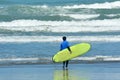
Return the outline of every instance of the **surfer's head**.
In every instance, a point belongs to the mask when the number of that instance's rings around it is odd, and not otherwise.
[[[63,36],[62,40],[63,39],[64,42],[66,40],[66,36]]]

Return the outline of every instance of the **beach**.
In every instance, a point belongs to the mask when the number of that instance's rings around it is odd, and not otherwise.
[[[0,0],[0,80],[120,80],[120,42],[120,1],[118,0]],[[60,49],[60,45],[63,36],[66,36],[71,46],[81,43],[87,43],[91,44],[91,49],[85,54],[71,60],[68,70],[62,70],[62,63],[58,64],[58,63],[53,64],[52,58]]]
[[[39,65],[22,65],[4,66],[0,67],[0,79],[3,80],[119,80],[120,70],[120,66],[119,68],[120,63],[105,63],[107,64],[101,63],[97,63],[99,64],[69,64],[69,68],[68,70],[64,70],[62,69],[62,65],[60,64]]]

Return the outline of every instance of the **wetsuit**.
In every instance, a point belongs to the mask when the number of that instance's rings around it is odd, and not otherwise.
[[[69,48],[69,42],[65,40],[65,41],[62,42],[60,46],[60,50],[62,50],[68,48]],[[64,61],[63,64],[63,68],[67,67],[66,68],[68,67],[68,62],[70,61],[66,60],[68,61]]]

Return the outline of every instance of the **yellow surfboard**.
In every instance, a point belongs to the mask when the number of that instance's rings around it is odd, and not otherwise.
[[[73,58],[80,56],[86,53],[90,50],[91,46],[89,43],[79,43],[81,44],[77,44],[70,47],[70,48],[72,52],[71,54],[68,49],[63,49],[65,50],[60,51],[53,56],[53,61],[56,62],[61,62],[72,59]]]

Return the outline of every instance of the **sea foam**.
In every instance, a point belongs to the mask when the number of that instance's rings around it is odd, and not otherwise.
[[[6,30],[17,31],[27,31],[25,32],[32,31],[37,31],[52,32],[105,32],[120,31],[120,24],[118,24],[120,20],[120,19],[107,19],[103,20],[93,20],[77,21],[47,21],[31,20],[16,20],[9,22],[0,22],[0,29]]]
[[[60,42],[61,40],[61,36],[3,36],[1,37],[0,38],[0,42],[16,42],[20,43],[23,42],[21,43],[26,42]],[[119,42],[120,40],[120,35],[116,36],[112,35],[108,36],[70,36],[69,35],[68,40],[72,42],[72,41],[83,42],[90,42],[95,41],[93,42],[97,41],[110,42]]]
[[[74,8],[72,9],[79,8],[85,8],[98,9],[109,9],[116,8],[120,8],[120,4],[119,6],[120,2],[120,1],[116,1],[112,2],[109,2],[101,3],[87,4],[78,5],[70,6],[65,6],[63,7],[67,9],[71,9]]]

